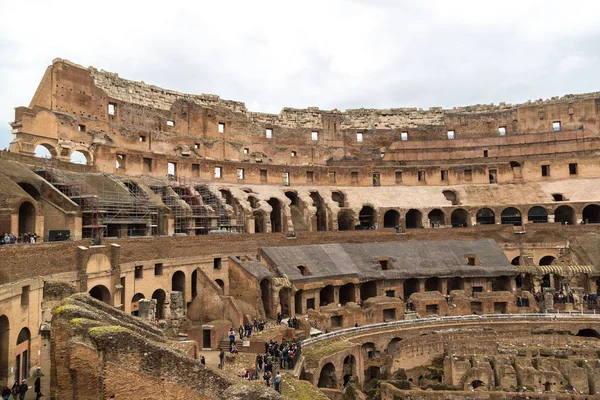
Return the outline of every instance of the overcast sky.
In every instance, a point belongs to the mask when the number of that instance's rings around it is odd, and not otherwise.
[[[299,2],[273,1],[123,1],[113,2],[0,0],[0,149],[12,140],[9,123],[14,119],[14,107],[29,104],[46,67],[56,57],[118,73],[123,77],[183,92],[217,94],[226,99],[244,101],[249,110],[278,113],[283,107],[317,106],[323,109],[454,106],[483,103],[518,102],[567,94],[600,91],[600,1],[482,1],[306,0]]]

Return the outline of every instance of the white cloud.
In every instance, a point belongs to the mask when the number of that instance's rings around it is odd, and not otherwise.
[[[8,123],[14,118],[14,106],[28,105],[47,65],[56,57],[118,73],[123,77],[189,93],[213,93],[227,99],[244,101],[252,111],[278,112],[283,107],[319,106],[323,108],[454,106],[479,103],[518,102],[564,94],[599,90],[596,75],[600,61],[600,27],[597,23],[600,2],[582,1],[572,5],[557,1],[507,1],[500,3],[473,1],[449,1],[336,0],[293,3],[277,1],[232,1],[210,2],[184,1],[127,1],[100,4],[77,1],[22,1],[0,1],[0,15],[4,16],[0,29],[0,148],[4,148],[11,139]]]

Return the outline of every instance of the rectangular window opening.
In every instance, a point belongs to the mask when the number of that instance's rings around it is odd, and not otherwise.
[[[172,120],[167,120],[166,122],[167,126],[175,126],[175,122]]]
[[[78,131],[81,132],[85,132],[86,130],[86,126],[82,124],[79,124],[78,127]]]
[[[306,181],[309,182],[313,182],[313,176],[314,178],[313,171],[306,171]]]
[[[490,184],[494,184],[497,183],[497,170],[495,169],[490,169],[489,172],[489,182]]]
[[[395,291],[393,290],[386,290],[385,294],[387,298],[388,297],[393,298],[395,297]]]
[[[262,183],[266,183],[268,178],[268,171],[265,169],[260,169],[260,182]]]
[[[402,183],[402,172],[400,171],[395,171],[395,183]]]
[[[408,132],[401,132],[401,140],[403,141],[407,141],[408,139]]]
[[[441,170],[441,181],[447,181],[448,179],[448,170]]]
[[[194,146],[195,149],[199,149],[200,147],[200,143],[195,143]]]
[[[291,157],[296,157],[297,156],[297,152],[295,151],[291,151]]]
[[[569,163],[569,174],[572,175],[577,175],[578,171],[578,164],[576,163]]]
[[[290,173],[288,172],[284,172],[283,175],[283,185],[286,186],[290,186]]]
[[[243,150],[243,154],[248,155],[249,153],[249,148],[244,148]]]
[[[200,175],[200,164],[192,164],[192,175],[195,177],[199,177]]]
[[[213,269],[220,270],[222,267],[222,258],[218,257],[220,258],[214,258],[213,261]]]
[[[447,132],[447,138],[451,140],[455,139],[455,132],[454,130],[450,130],[448,131]]]
[[[383,312],[383,317],[384,321],[394,321],[396,318],[396,310],[393,308],[389,309],[384,309]]]
[[[139,142],[146,142],[146,136],[144,135],[140,135],[139,138]]]
[[[553,131],[556,132],[561,131],[562,127],[561,126],[561,122],[559,121],[554,121],[552,124]]]
[[[219,124],[218,122],[218,133],[224,133],[225,131],[225,123],[220,122]]]
[[[361,143],[362,141],[363,143],[363,133],[359,132],[356,135],[357,142]]]
[[[498,128],[498,132],[500,136],[506,136],[507,131],[506,126],[501,126]]]
[[[355,171],[352,171],[351,174],[351,182],[353,183],[357,183],[358,181],[359,173]]]
[[[143,266],[135,266],[134,269],[134,278],[137,279],[142,279],[143,277]]]
[[[173,162],[168,162],[168,175],[172,177],[176,177],[177,175],[177,163]]]
[[[216,166],[214,170],[214,178],[219,179],[222,177],[222,167],[218,166]]]
[[[146,172],[152,172],[152,159],[150,158],[143,158],[143,171]]]
[[[418,171],[418,181],[420,182],[424,182],[425,180],[425,171]]]
[[[270,128],[266,128],[265,133],[266,138],[270,139],[272,138],[273,130]]]
[[[484,150],[483,153],[483,157],[486,158],[488,157],[488,150]]]
[[[318,131],[312,131],[311,136],[311,137],[313,141],[317,141],[318,139]]]
[[[389,268],[389,260],[385,259],[381,260],[378,260],[380,266],[382,271],[388,270]]]
[[[380,186],[380,173],[373,173],[372,176],[372,183],[373,187],[377,187]]]
[[[380,158],[382,158],[382,160],[385,156],[385,152],[380,152]]]
[[[329,182],[332,183],[336,183],[337,179],[336,174],[336,172],[329,172],[328,174]]]
[[[161,263],[156,263],[154,267],[154,275],[157,276],[162,276],[163,274],[163,264]]]
[[[112,116],[114,116],[116,113],[116,104],[114,103],[109,103],[108,106],[108,114]]]
[[[242,168],[238,168],[237,171],[237,179],[240,180],[244,180],[244,169]]]
[[[541,165],[541,173],[542,177],[546,177],[550,176],[550,165]]]
[[[116,157],[116,169],[119,170],[124,170],[126,167],[126,155],[124,154],[117,154]]]
[[[28,306],[29,304],[30,286],[28,285],[22,287],[21,300],[21,306]]]
[[[464,170],[464,177],[466,181],[472,181],[472,170],[470,169],[466,169],[468,170]]]

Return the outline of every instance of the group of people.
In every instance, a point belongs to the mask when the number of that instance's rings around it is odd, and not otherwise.
[[[29,243],[33,244],[37,242],[38,236],[34,233],[28,233],[20,234],[18,237],[11,233],[4,233],[0,239],[0,245],[5,244],[25,243]]]
[[[529,307],[529,298],[525,296],[517,296],[516,303],[518,308],[519,307]]]
[[[26,394],[29,388],[25,379],[19,385],[19,381],[15,381],[12,387],[12,389],[6,386],[3,389],[1,393],[2,397],[2,400],[11,400],[11,395],[13,400],[24,400]],[[36,394],[36,400],[40,399],[42,397],[41,390],[41,384],[39,376],[35,382],[34,386],[34,390]]]
[[[271,370],[274,362],[281,369],[293,369],[295,365],[296,361],[299,357],[301,352],[301,342],[289,342],[280,344],[275,341],[271,340],[269,342],[265,342],[265,352],[264,356],[258,355],[256,361],[257,370],[263,371],[263,366],[265,366],[264,371]]]

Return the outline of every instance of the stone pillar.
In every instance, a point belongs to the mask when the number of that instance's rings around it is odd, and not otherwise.
[[[544,303],[545,309],[549,310],[553,310],[554,309],[553,305],[554,289],[552,288],[544,288],[543,295],[544,293]]]
[[[360,284],[356,284],[355,283],[354,288],[355,294],[354,292],[355,303],[356,303],[361,299],[360,292]]]
[[[320,310],[320,291],[319,289],[315,289],[314,292],[315,305],[315,309],[316,311]]]
[[[419,279],[419,293],[424,293],[425,291],[425,279]]]
[[[138,301],[139,305],[138,316],[142,319],[146,321],[154,323],[156,315],[157,299],[142,299]]]
[[[440,279],[440,286],[441,293],[442,295],[446,295],[448,291],[448,285],[447,278],[442,278],[444,279]]]
[[[183,292],[177,291],[170,291],[170,301],[171,319],[182,319],[185,315],[185,302],[183,296]]]
[[[335,286],[334,288],[333,297],[333,303],[337,305],[340,303],[339,296],[340,287],[339,286]]]

